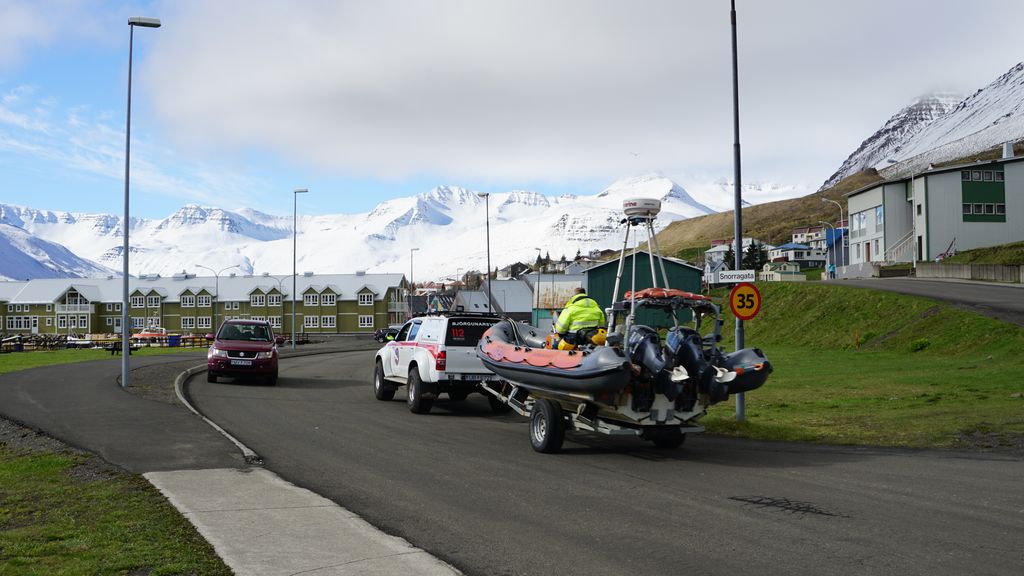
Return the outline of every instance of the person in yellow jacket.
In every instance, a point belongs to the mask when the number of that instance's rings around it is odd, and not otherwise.
[[[554,330],[563,342],[573,345],[578,345],[592,342],[594,336],[604,329],[606,321],[605,314],[597,302],[587,296],[584,288],[580,287],[575,290],[575,294],[567,301],[554,326]]]

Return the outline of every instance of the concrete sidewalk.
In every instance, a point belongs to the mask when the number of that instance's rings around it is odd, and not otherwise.
[[[287,482],[264,468],[156,472],[144,474],[197,528],[236,574],[259,576],[294,574],[322,576],[360,575],[455,575],[458,571],[400,538],[384,534],[351,512],[316,494]]]

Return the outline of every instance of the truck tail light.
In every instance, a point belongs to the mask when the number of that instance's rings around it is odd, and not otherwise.
[[[446,351],[441,351],[436,355],[435,366],[435,370],[440,371],[446,371]]]

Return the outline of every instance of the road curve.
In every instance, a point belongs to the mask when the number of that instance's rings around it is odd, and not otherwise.
[[[903,278],[873,278],[871,279],[854,279],[824,282],[823,284],[877,289],[933,298],[952,303],[959,308],[1008,322],[1024,326],[1024,285],[1004,285],[978,282]]]
[[[493,416],[480,395],[458,404],[440,400],[430,415],[412,415],[406,408],[402,391],[393,402],[376,402],[370,385],[372,352],[353,352],[282,360],[282,377],[277,387],[190,380],[190,392],[198,408],[264,457],[267,468],[346,507],[386,531],[401,536],[472,575],[567,575],[784,573],[789,574],[1015,574],[1024,561],[1019,535],[1024,534],[1024,461],[1018,458],[940,452],[849,448],[753,442],[694,435],[681,450],[663,452],[635,439],[569,435],[563,455],[539,455],[530,449],[525,420],[515,415]]]

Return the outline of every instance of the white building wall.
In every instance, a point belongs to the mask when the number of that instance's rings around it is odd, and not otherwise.
[[[883,194],[884,186],[879,186],[848,198],[848,202],[850,229],[849,248],[850,264],[857,264],[869,261],[881,261],[884,257],[883,239],[884,235],[884,226],[876,226],[876,219],[875,208],[883,205]],[[860,214],[864,215],[864,228],[857,228],[855,220]]]
[[[885,250],[895,249],[897,243],[913,230],[912,203],[907,200],[909,182],[901,182],[884,186],[884,210],[885,214],[884,235]],[[904,251],[900,250],[900,254],[894,256],[893,261],[911,261],[913,255],[911,250]]]
[[[945,252],[955,238],[957,251],[1002,244],[1024,240],[1024,161],[1004,164],[1004,180],[1006,211],[1006,222],[965,222],[962,213],[962,184],[960,170],[927,177],[927,204],[928,226],[926,233],[927,260],[931,260]]]

